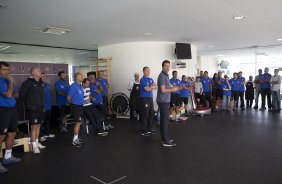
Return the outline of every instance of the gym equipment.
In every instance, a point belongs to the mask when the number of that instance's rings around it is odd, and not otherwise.
[[[192,107],[193,105],[192,115],[198,115],[203,116],[209,114],[211,114],[211,108],[209,107],[197,107],[196,102],[194,98],[194,94],[193,92],[191,96],[192,100]]]
[[[129,116],[127,114],[129,110],[129,98],[123,93],[115,93],[117,94],[113,94],[112,99],[111,97],[110,104],[111,111],[115,116],[116,114],[116,118],[129,118]]]

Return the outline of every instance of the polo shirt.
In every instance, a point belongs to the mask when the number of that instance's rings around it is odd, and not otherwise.
[[[148,86],[150,87],[154,83],[153,79],[145,76],[143,76],[140,81],[140,97],[146,98],[147,97],[152,98],[153,96],[153,92],[151,91],[146,91],[144,88]]]
[[[245,90],[245,85],[242,83],[245,82],[245,78],[243,77],[239,77],[237,78],[239,81],[239,89],[238,90],[242,92],[246,91]]]
[[[99,89],[100,91],[100,87],[94,83],[90,83],[90,92],[92,99],[92,104],[94,105],[103,104],[103,100],[102,93],[99,93],[101,94],[95,92],[94,90]]]
[[[203,77],[202,76],[201,81],[203,87],[203,91],[204,93],[211,92],[211,87],[210,89],[211,83],[211,79],[208,77]]]
[[[271,74],[267,73],[265,73],[261,75],[261,80],[271,79],[272,75],[271,77]],[[270,82],[263,82],[265,83],[261,83],[261,89],[270,89]]]
[[[69,87],[68,96],[72,97],[71,98],[71,104],[78,105],[83,105],[84,103],[84,90],[83,92],[82,84],[80,84],[76,82],[75,82]]]
[[[222,83],[226,81],[222,78],[216,78],[215,81],[215,85],[216,89],[223,89],[222,84]],[[219,84],[219,83],[221,79],[221,84]]]
[[[97,78],[96,77],[96,82],[97,82],[102,86],[103,90],[102,92],[102,96],[107,96],[108,95],[107,92],[107,80],[102,78],[103,79]]]
[[[231,96],[231,90],[223,90],[223,95],[226,96]],[[226,81],[222,84],[223,88],[224,89],[230,89]]]
[[[178,79],[172,78],[171,77],[170,82],[173,86],[175,86],[179,87],[180,85],[180,80]],[[171,93],[173,94],[180,94],[180,90],[177,91],[173,92]]]
[[[239,90],[240,82],[237,77],[236,79],[234,78],[230,79],[229,81],[231,88],[232,91],[238,91]]]
[[[188,97],[189,93],[189,90],[187,89],[181,89],[180,92],[180,97]],[[190,85],[188,81],[183,81],[183,79],[180,83],[180,86],[186,87],[190,87]]]
[[[7,91],[9,82],[8,81],[8,80],[2,77],[0,77],[0,107],[14,107],[16,105],[16,101],[14,97],[8,98],[3,95],[3,93],[5,93]],[[16,86],[14,85],[13,91],[14,93],[18,92]]]
[[[170,89],[172,86],[169,79],[169,75],[162,71],[159,75],[157,81],[158,88],[157,93],[157,102],[166,103],[170,102],[171,100],[171,93],[165,93],[161,92],[161,85],[165,85],[165,89]]]
[[[55,87],[56,95],[56,103],[58,106],[65,105],[66,105],[66,100],[67,102],[66,96],[59,95],[58,92],[63,92],[61,93],[67,94],[69,89],[69,85],[66,81],[62,80],[58,80],[55,84],[54,89]]]

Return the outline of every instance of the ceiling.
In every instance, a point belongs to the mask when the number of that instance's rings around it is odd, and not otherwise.
[[[0,41],[12,42],[84,49],[97,49],[97,47],[116,43],[143,41],[158,41],[189,42],[197,46],[199,52],[205,52],[246,47],[272,45],[282,44],[275,39],[282,38],[282,13],[281,9],[282,5],[282,0],[167,0],[104,0],[100,1],[94,0],[6,0],[0,0],[0,4],[6,5],[6,7],[0,9]],[[70,29],[71,32],[61,36],[45,34],[34,31],[36,26],[52,26]],[[240,21],[236,21],[231,17],[239,15],[243,15],[247,17]],[[152,36],[144,36],[145,32],[152,33]],[[214,47],[207,47],[212,44]]]

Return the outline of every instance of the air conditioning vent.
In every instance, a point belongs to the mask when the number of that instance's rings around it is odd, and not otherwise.
[[[65,34],[71,31],[69,29],[59,28],[47,26],[45,27],[36,27],[35,30],[42,33],[46,33],[56,35],[60,35]]]

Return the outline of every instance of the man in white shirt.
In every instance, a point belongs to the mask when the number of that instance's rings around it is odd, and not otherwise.
[[[279,74],[278,76],[279,70],[277,69],[274,70],[274,75],[272,76],[270,81],[271,85],[272,97],[272,109],[273,111],[277,110],[275,111],[280,111],[280,91],[281,81],[281,77]]]
[[[139,113],[140,107],[140,86],[139,73],[135,73],[134,76],[134,80],[131,81],[128,86],[128,90],[130,91],[130,119],[133,120],[134,118],[134,112],[137,111],[135,112]]]
[[[94,127],[95,129],[95,133],[96,133],[100,136],[104,136],[108,135],[108,132],[105,132],[103,129],[101,121],[101,116],[98,115],[103,113],[98,111],[100,110],[98,109],[93,105],[92,106],[91,97],[92,99],[91,95],[90,86],[89,88],[90,83],[89,79],[85,78],[82,83],[83,84],[84,98],[84,102],[83,106],[84,110],[84,114],[85,116]]]

